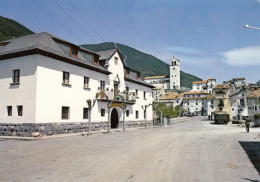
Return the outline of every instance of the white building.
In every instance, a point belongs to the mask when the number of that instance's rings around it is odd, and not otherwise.
[[[180,61],[177,59],[173,57],[169,62],[169,71],[170,75],[166,76],[153,76],[145,77],[144,80],[152,85],[157,88],[162,88],[165,90],[179,90],[181,89],[180,82]]]
[[[156,88],[161,88],[165,90],[168,89],[170,89],[170,81],[169,76],[148,76],[150,77],[145,77],[144,80],[148,83],[149,83],[155,87]]]
[[[193,82],[192,87],[192,91],[203,91],[208,93],[212,93],[213,89],[216,85],[216,79],[214,78],[208,78],[208,80],[198,81]]]
[[[184,108],[185,112],[192,113],[207,115],[209,115],[212,113],[213,105],[213,99],[212,95],[206,92],[200,91],[198,92],[186,92],[184,93],[183,102],[183,110]]]
[[[31,123],[34,128],[45,131],[40,123],[49,123],[48,127],[56,127],[57,124],[66,127],[74,126],[73,131],[81,131],[82,127],[74,130],[75,126],[81,126],[88,122],[88,106],[86,101],[95,99],[96,93],[105,93],[113,100],[117,96],[121,98],[114,101],[111,106],[111,115],[108,116],[107,107],[107,103],[102,94],[100,94],[98,99],[92,110],[91,119],[93,127],[98,128],[106,128],[106,123],[109,117],[112,128],[117,128],[121,126],[123,114],[120,104],[123,102],[127,104],[126,113],[126,119],[127,125],[131,126],[135,123],[143,123],[144,119],[144,112],[141,106],[153,103],[152,92],[152,86],[140,79],[140,73],[129,68],[125,65],[117,49],[103,51],[96,53],[47,33],[40,33],[9,40],[0,43],[0,131],[3,123],[19,124],[22,128],[24,123]],[[146,115],[148,121],[152,121],[152,107],[148,107]],[[62,133],[64,128],[60,127],[58,133]]]
[[[233,120],[238,120],[245,119],[246,116],[248,116],[248,111],[247,96],[248,96],[250,92],[251,91],[247,89],[243,89],[239,91],[238,92],[231,95],[230,94],[231,111],[231,116]]]

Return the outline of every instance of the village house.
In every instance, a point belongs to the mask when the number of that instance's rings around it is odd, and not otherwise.
[[[45,33],[34,34],[5,41],[0,43],[0,124],[0,130],[8,132],[11,127],[6,127],[3,123],[15,124],[17,133],[21,132],[30,131],[35,128],[47,133],[46,127],[50,133],[58,133],[83,131],[89,119],[89,113],[88,100],[94,101],[98,92],[97,102],[92,109],[91,127],[94,129],[106,128],[108,120],[111,128],[121,128],[123,115],[122,103],[126,104],[126,122],[129,127],[143,123],[146,115],[149,124],[152,120],[152,107],[148,107],[145,113],[141,106],[152,104],[153,100],[152,93],[153,86],[140,79],[140,73],[127,67],[121,57],[120,52],[116,49],[94,52],[52,35],[44,32]],[[108,100],[112,101],[110,115],[108,115]]]
[[[230,120],[235,121],[245,120],[246,117],[249,116],[253,117],[254,109],[255,111],[256,101],[256,96],[257,94],[252,94],[252,90],[257,90],[257,88],[252,87],[252,84],[246,83],[245,78],[234,78],[228,81],[224,81],[222,85],[218,85],[213,89],[214,101],[214,112],[217,113],[222,113],[229,114],[230,116]],[[257,91],[253,92],[257,93]]]
[[[198,81],[193,82],[192,85],[192,91],[203,91],[208,93],[212,93],[213,89],[216,85],[216,79],[214,78],[208,78],[208,80]]]
[[[173,92],[167,92],[165,93],[161,96],[159,100],[154,101],[154,103],[163,103],[169,106],[172,106],[173,108],[177,106],[182,104],[183,97],[183,93]]]
[[[231,91],[230,87],[231,87],[229,83],[227,83],[225,84],[217,85],[213,90],[214,99],[213,104],[213,111],[216,113],[220,113],[229,114],[231,120],[231,107],[230,98],[229,100],[231,93],[232,95]]]
[[[197,91],[199,92],[185,92],[183,98],[183,110],[184,108],[185,112],[195,114],[208,115],[208,108],[211,108],[212,106],[212,98],[207,96],[211,94],[201,91]],[[211,110],[210,111],[211,113]]]
[[[248,115],[252,117],[257,113],[260,113],[260,88],[258,87],[253,88],[255,87],[251,88],[252,92],[247,96],[247,101],[248,111]]]

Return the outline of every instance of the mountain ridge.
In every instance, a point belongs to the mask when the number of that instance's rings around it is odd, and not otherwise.
[[[27,35],[33,34],[35,33],[24,26],[17,22],[11,19],[10,19],[0,16],[0,42],[3,41],[19,37]]]

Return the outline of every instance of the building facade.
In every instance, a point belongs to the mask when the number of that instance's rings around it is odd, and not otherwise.
[[[184,109],[186,113],[196,114],[207,115],[208,115],[210,111],[211,113],[211,109],[210,110],[207,108],[211,108],[212,102],[211,100],[212,100],[209,93],[200,91],[201,92],[185,92],[183,98],[183,109]]]
[[[213,91],[213,89],[216,85],[216,79],[214,78],[208,78],[208,80],[198,81],[193,82],[192,87],[192,91],[203,91],[208,93],[212,93]]]
[[[2,42],[0,44],[0,121],[2,128],[5,127],[5,135],[11,134],[4,123],[18,124],[19,126],[17,133],[24,133],[25,127],[28,132],[34,129],[53,134],[48,128],[52,128],[54,133],[65,133],[69,131],[63,128],[70,128],[71,132],[83,131],[89,119],[89,108],[87,102],[89,100],[96,102],[91,112],[92,129],[97,129],[106,128],[108,122],[111,128],[117,128],[121,127],[123,115],[122,103],[126,104],[126,122],[128,127],[133,126],[137,123],[143,123],[145,118],[149,121],[152,121],[152,107],[149,106],[145,114],[141,106],[153,103],[152,89],[154,87],[140,79],[140,73],[129,68],[125,65],[117,49],[98,52],[93,52],[52,35],[48,33],[39,33]],[[111,101],[110,108],[111,112],[108,116],[108,101]]]

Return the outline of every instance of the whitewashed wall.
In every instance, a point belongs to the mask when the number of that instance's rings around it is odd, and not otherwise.
[[[37,89],[36,112],[36,123],[47,122],[81,122],[88,121],[88,119],[83,119],[83,108],[87,106],[86,100],[95,98],[95,95],[98,91],[98,87],[100,87],[100,80],[105,81],[107,85],[109,82],[107,75],[103,74],[80,67],[67,63],[63,62],[50,58],[44,56],[38,55],[37,63],[38,65],[37,70]],[[103,104],[96,104],[92,111],[92,121],[100,121],[105,120],[99,112],[100,108],[106,104],[102,103]],[[70,107],[70,115],[69,119],[61,119],[61,112],[62,106],[66,106]],[[70,78],[69,82],[72,86],[65,86],[62,84],[63,80],[63,71],[70,72]],[[83,89],[84,76],[85,76],[90,78],[89,85],[90,89]]]
[[[35,121],[36,94],[36,90],[37,68],[36,63],[37,65],[37,56],[32,55],[30,56],[26,56],[18,58],[14,58],[0,61],[0,123],[31,123]],[[20,85],[11,85],[12,81],[13,74],[13,70],[17,70],[15,69],[20,69]],[[17,108],[18,104],[23,106],[23,112],[22,116],[18,116]],[[7,106],[12,106],[12,116],[7,116]]]

